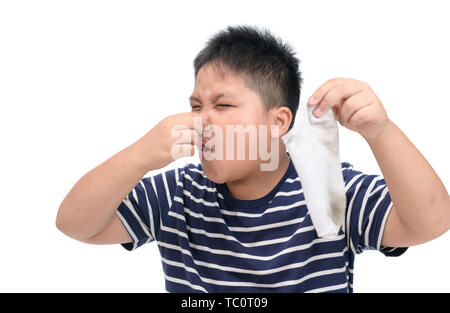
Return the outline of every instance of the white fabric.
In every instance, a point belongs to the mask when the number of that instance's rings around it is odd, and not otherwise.
[[[333,238],[337,236],[340,228],[344,223],[346,202],[344,183],[339,155],[339,147],[338,126],[332,109],[328,110],[325,114],[318,118],[312,113],[316,106],[309,106],[306,101],[300,101],[293,128],[282,137],[295,168],[300,178],[307,207],[316,230],[319,237]]]

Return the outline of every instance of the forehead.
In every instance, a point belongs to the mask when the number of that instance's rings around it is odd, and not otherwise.
[[[199,103],[209,102],[214,103],[221,95],[225,100],[229,99],[234,104],[247,106],[251,104],[259,105],[261,108],[263,103],[259,95],[253,90],[248,88],[244,83],[243,77],[231,71],[226,71],[223,73],[217,70],[217,68],[213,65],[208,64],[203,66],[199,71],[196,78],[194,90],[191,96],[191,100],[195,98],[200,100]]]
[[[246,89],[240,77],[236,74],[229,71],[223,73],[219,72],[215,66],[207,64],[203,66],[199,71],[196,78],[194,90],[194,94],[200,94],[204,97],[214,97],[220,94],[225,97],[236,97],[236,95],[241,94]]]

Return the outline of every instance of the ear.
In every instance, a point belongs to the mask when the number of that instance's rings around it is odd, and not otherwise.
[[[286,134],[289,128],[290,124],[292,120],[292,115],[291,111],[288,107],[284,106],[277,106],[279,107],[272,108],[269,112],[269,123],[271,135],[271,138],[281,138],[285,134]]]

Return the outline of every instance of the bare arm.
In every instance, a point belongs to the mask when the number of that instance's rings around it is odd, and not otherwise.
[[[73,187],[62,202],[59,208],[56,220],[56,224],[57,228],[70,237],[78,240],[83,241],[96,235],[108,225],[115,215],[116,210],[125,197],[146,173],[146,169],[144,168],[140,159],[139,153],[136,145],[132,145],[119,152],[84,175]]]
[[[184,156],[192,156],[195,151],[194,147],[195,141],[194,118],[197,114],[189,113],[181,113],[167,117],[136,142],[119,152],[84,175],[73,187],[62,202],[59,208],[56,220],[56,227],[68,236],[83,242],[101,244],[106,244],[130,242],[131,238],[116,214],[117,209],[122,201],[138,183],[147,172],[161,168],[169,164],[177,158]],[[187,125],[186,129],[178,133],[182,134],[181,138],[174,137],[171,132],[174,126]],[[175,157],[172,152],[173,147],[185,149]]]
[[[366,139],[377,160],[386,182],[394,205],[388,218],[383,236],[382,245],[387,246],[408,246],[427,242],[445,233],[450,227],[450,198],[444,185],[429,163],[398,127],[390,119],[385,128],[385,132],[374,138]]]
[[[369,145],[381,169],[394,205],[391,209],[383,234],[382,245],[392,247],[403,247],[427,242],[445,233],[450,227],[450,197],[444,185],[429,163],[396,125],[389,119],[382,103],[367,83],[349,78],[335,78],[329,80],[320,86],[308,101],[310,105],[318,105],[315,110],[320,109],[316,116],[321,116],[331,107],[340,124],[362,135]]]

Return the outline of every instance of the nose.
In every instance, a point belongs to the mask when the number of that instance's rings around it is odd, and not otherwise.
[[[208,113],[210,112],[204,111],[200,113],[200,115],[202,119],[202,135],[206,137],[210,136],[209,132],[211,131],[212,120],[210,114]]]

